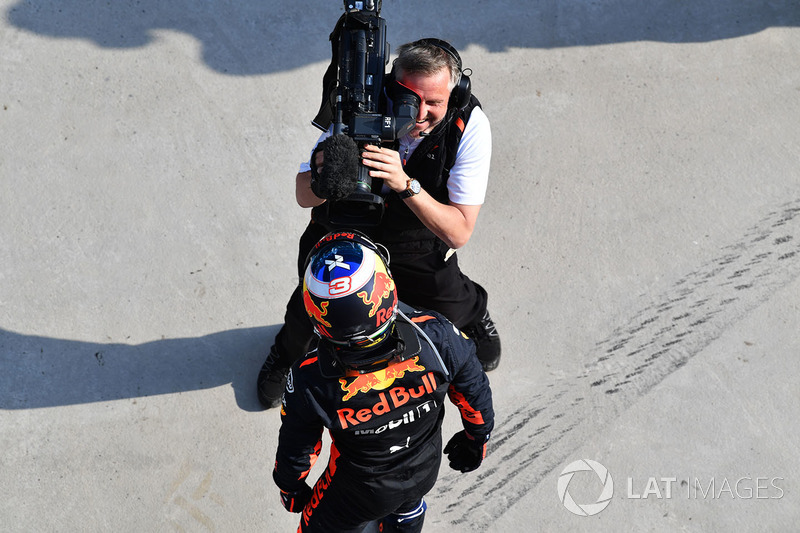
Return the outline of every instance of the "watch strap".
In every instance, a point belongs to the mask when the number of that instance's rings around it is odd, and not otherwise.
[[[412,184],[416,181],[413,178],[408,180],[407,188],[403,191],[399,192],[398,194],[401,199],[405,199],[418,194],[418,190],[416,193],[412,188]]]

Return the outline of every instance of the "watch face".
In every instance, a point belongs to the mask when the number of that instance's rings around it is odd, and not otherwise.
[[[417,180],[413,179],[412,179],[409,184],[409,188],[414,194],[418,194],[421,190],[421,186],[419,182]]]

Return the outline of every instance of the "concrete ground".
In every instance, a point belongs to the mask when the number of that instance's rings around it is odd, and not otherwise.
[[[800,518],[800,359],[800,27],[800,7],[793,1],[577,0],[530,2],[384,1],[382,10],[393,46],[428,35],[449,39],[460,51],[493,128],[494,148],[489,194],[473,238],[459,254],[464,271],[487,288],[504,347],[502,365],[491,375],[498,422],[485,465],[466,476],[444,469],[428,500],[427,531],[796,531]],[[270,477],[279,426],[278,411],[259,411],[253,384],[295,281],[296,242],[309,215],[293,202],[294,174],[318,133],[309,123],[319,105],[321,77],[329,59],[328,35],[343,8],[341,2],[277,2],[0,0],[0,531],[293,531],[299,518],[282,510]],[[458,430],[457,414],[449,409],[445,435]]]

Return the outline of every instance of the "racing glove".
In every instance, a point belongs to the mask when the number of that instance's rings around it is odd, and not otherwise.
[[[290,492],[282,490],[280,491],[281,503],[287,511],[295,513],[300,513],[312,497],[313,491],[306,483],[301,488],[295,491]]]
[[[445,447],[444,452],[448,457],[450,467],[463,473],[469,472],[475,470],[481,465],[486,453],[486,445],[489,439],[489,435],[484,438],[477,438],[470,435],[463,430],[454,435]]]

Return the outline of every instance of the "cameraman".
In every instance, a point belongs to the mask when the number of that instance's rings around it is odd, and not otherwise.
[[[383,180],[385,212],[379,226],[364,230],[371,238],[387,247],[391,258],[393,274],[403,301],[411,306],[436,310],[443,314],[474,341],[484,371],[493,370],[499,364],[501,349],[499,335],[487,311],[487,292],[461,272],[454,251],[467,243],[472,234],[486,192],[491,154],[491,134],[489,122],[478,101],[470,92],[469,83],[462,83],[462,65],[457,51],[447,42],[437,39],[422,39],[399,47],[393,70],[396,80],[413,91],[421,98],[415,127],[392,148],[367,145],[360,155],[372,178]],[[280,401],[289,367],[309,350],[315,338],[303,307],[301,287],[297,287],[287,305],[284,326],[278,334],[258,377],[258,397],[265,409],[276,406]],[[332,229],[325,217],[324,200],[313,193],[311,164],[303,164],[296,178],[296,200],[303,207],[312,207],[311,220],[299,242],[298,271],[301,278],[304,260],[315,243]],[[319,168],[324,165],[323,150],[314,150],[313,163]],[[319,143],[329,136],[329,132],[321,135]]]

